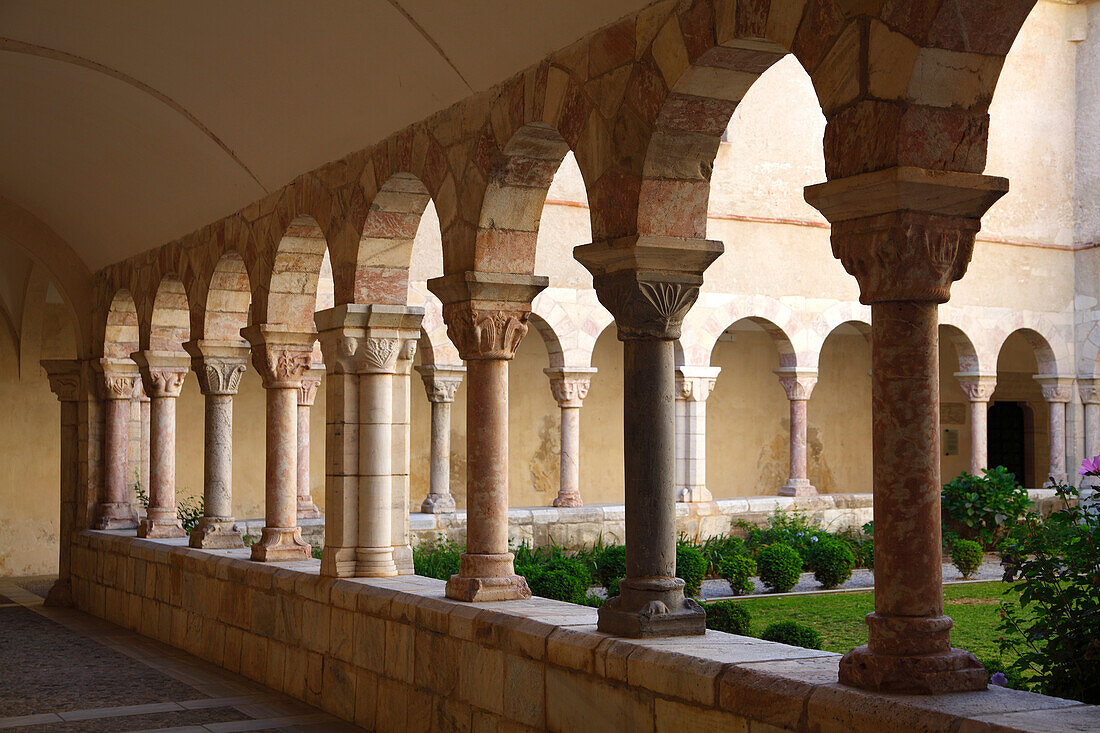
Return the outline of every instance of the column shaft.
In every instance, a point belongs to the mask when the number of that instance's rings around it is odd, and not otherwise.
[[[233,396],[226,394],[212,394],[205,397],[204,466],[204,495],[205,515],[211,519],[232,520],[232,450]]]
[[[467,434],[468,468],[467,503],[468,529],[467,548],[468,554],[490,556],[477,562],[495,562],[510,566],[512,561],[508,548],[508,528],[507,524],[509,464],[508,459],[508,363],[504,360],[483,359],[471,361],[468,366],[470,398],[467,402]]]
[[[988,468],[988,430],[987,426],[988,402],[978,401],[970,401],[971,474],[977,476],[981,476],[984,469]]]
[[[1087,457],[1093,457],[1100,454],[1100,403],[1085,403],[1084,411],[1085,452]]]
[[[298,518],[302,518],[302,509],[307,501],[311,503],[310,488],[311,477],[310,470],[310,406],[299,404],[297,408],[297,477],[296,481],[297,491],[297,504],[296,509]]]
[[[105,501],[110,504],[128,504],[127,469],[127,455],[129,436],[129,400],[117,399],[108,399],[106,403],[104,464],[105,484]]]
[[[397,574],[391,541],[392,529],[392,434],[391,429],[393,375],[389,373],[370,373],[360,375],[359,478],[359,530],[356,554],[356,575],[371,577],[385,577]]]
[[[807,400],[795,399],[789,401],[790,421],[790,444],[789,471],[790,483],[808,482],[807,470],[808,466],[807,455]]]
[[[151,417],[150,461],[150,489],[148,515],[148,522],[174,521],[176,517],[175,496],[175,398],[158,396],[152,398]]]
[[[450,497],[450,449],[451,403],[443,401],[432,401],[431,406],[430,469],[430,488],[429,495],[422,506],[422,511],[428,512],[429,503],[432,508],[439,506],[444,497]],[[454,510],[453,498],[450,499],[450,510]]]
[[[1050,444],[1049,457],[1050,461],[1049,476],[1055,483],[1063,483],[1067,482],[1066,459],[1066,402],[1052,401],[1047,403],[1049,408],[1049,434]]]
[[[560,482],[559,494],[554,502],[554,506],[577,506],[581,505],[580,494],[580,418],[581,408],[574,406],[563,406],[561,410],[560,441]]]

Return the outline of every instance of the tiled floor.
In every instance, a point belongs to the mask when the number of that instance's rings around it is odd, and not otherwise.
[[[77,611],[42,607],[42,599],[52,579],[0,579],[0,658],[5,666],[0,679],[0,728],[25,733],[160,731],[184,733],[211,731],[226,733],[238,731],[339,732],[362,730],[292,698],[215,667],[182,652]]]

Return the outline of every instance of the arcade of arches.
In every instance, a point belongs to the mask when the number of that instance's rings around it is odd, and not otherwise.
[[[0,199],[0,250],[13,265],[1,276],[0,392],[4,405],[0,575],[60,574],[48,601],[87,611],[189,651],[374,729],[455,728],[483,719],[535,728],[577,729],[592,716],[611,729],[662,729],[687,719],[754,730],[874,730],[893,720],[978,730],[1043,730],[1046,697],[985,692],[970,706],[873,696],[880,692],[945,693],[986,690],[987,671],[968,652],[952,648],[941,594],[939,486],[959,473],[1004,464],[1038,497],[1049,479],[1072,481],[1079,458],[1100,452],[1100,149],[1100,3],[1055,0],[870,2],[694,2],[649,4],[444,109],[279,185],[226,217],[191,222],[192,232],[144,251],[83,259],[29,211]],[[779,505],[803,508],[852,525],[875,518],[876,588],[868,642],[842,658],[710,632],[674,572],[676,531],[724,530],[735,514]],[[597,610],[537,600],[514,570],[509,540],[547,538],[581,542],[605,532],[628,546],[622,594]],[[444,585],[413,575],[412,545],[437,534],[465,540],[460,572]],[[206,511],[188,537],[177,520],[177,503],[201,494]],[[1094,710],[1061,711],[1099,729]],[[324,545],[318,562],[307,539]]]

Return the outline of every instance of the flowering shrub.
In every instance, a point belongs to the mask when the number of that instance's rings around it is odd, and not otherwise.
[[[986,549],[993,549],[1009,528],[1017,523],[1028,509],[1029,503],[1027,493],[1003,466],[985,470],[982,478],[964,472],[943,487],[941,501],[945,529],[946,533],[955,533],[964,539],[975,540]]]
[[[718,601],[704,605],[706,616],[706,628],[743,636],[749,636],[751,627],[751,613],[742,605],[733,601]]]
[[[756,574],[757,568],[755,561],[751,558],[743,555],[735,555],[722,560],[720,566],[720,574],[722,578],[729,582],[732,595],[741,595],[752,592],[754,588],[751,578]]]
[[[956,540],[951,547],[951,558],[954,565],[962,575],[964,579],[968,579],[980,566],[983,558],[982,548],[977,542],[966,540]]]
[[[855,557],[848,545],[839,539],[828,538],[815,543],[811,547],[809,557],[810,563],[813,569],[815,579],[825,588],[834,588],[846,582],[851,576],[855,561]]]
[[[752,525],[743,520],[738,520],[736,527],[746,534],[746,544],[750,552],[755,558],[765,547],[778,543],[783,543],[795,549],[802,561],[803,569],[807,571],[811,569],[808,559],[811,546],[815,543],[829,537],[829,533],[822,529],[817,521],[809,518],[797,511],[789,514],[780,509],[776,509],[775,513],[769,517],[767,526],[763,528]]]
[[[769,625],[763,632],[760,638],[767,641],[771,641],[809,649],[820,650],[822,645],[822,638],[817,631],[805,625],[792,621],[780,621]]]
[[[790,546],[784,543],[776,543],[761,550],[757,558],[757,563],[760,579],[771,592],[787,592],[798,582],[802,568],[802,562],[798,553]]]

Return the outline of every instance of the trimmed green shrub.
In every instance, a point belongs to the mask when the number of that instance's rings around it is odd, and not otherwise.
[[[1026,490],[1020,486],[1013,475],[1002,466],[984,470],[984,477],[977,477],[963,471],[957,478],[943,486],[941,504],[946,532],[954,532],[963,539],[976,540],[986,549],[993,549],[1008,530],[1017,524],[1030,507]]]
[[[756,563],[752,558],[740,555],[723,558],[720,565],[720,576],[729,582],[732,595],[741,595],[752,592],[755,588],[751,578],[756,574],[757,568]]]
[[[855,558],[849,546],[841,540],[832,538],[827,538],[814,543],[810,550],[810,562],[813,569],[815,579],[825,588],[834,588],[840,586],[851,577]]]
[[[978,542],[959,539],[952,544],[951,551],[951,558],[954,565],[962,575],[964,579],[968,579],[981,565],[983,557],[982,548]]]
[[[533,594],[546,598],[574,603],[583,603],[586,597],[588,585],[584,582],[583,578],[561,567],[544,570],[537,569],[526,578]]]
[[[771,592],[785,592],[793,588],[798,581],[802,570],[802,561],[797,551],[785,543],[776,543],[761,550],[757,558],[757,565],[760,579]]]
[[[817,520],[809,518],[797,511],[788,513],[779,508],[768,518],[766,527],[762,528],[750,524],[743,520],[738,520],[735,526],[747,535],[746,544],[750,552],[759,562],[758,555],[765,547],[778,543],[787,544],[798,552],[803,564],[803,569],[808,572],[811,568],[808,561],[810,546],[815,542],[830,536],[826,531],[821,528]]]
[[[701,591],[701,584],[706,572],[707,562],[700,551],[692,547],[679,545],[676,552],[676,575],[685,581],[685,594],[696,597]]]
[[[743,605],[733,601],[718,601],[704,605],[706,616],[706,628],[743,636],[749,636],[751,627],[751,614]]]
[[[606,600],[605,598],[593,595],[586,595],[581,602],[581,605],[596,608],[601,607]]]
[[[459,571],[459,558],[464,548],[460,544],[446,540],[440,540],[436,542],[424,543],[413,549],[414,572],[419,575],[447,580]]]
[[[625,564],[626,548],[622,545],[609,545],[595,559],[595,565],[596,581],[608,589],[609,595],[618,595],[618,581],[625,576]]]
[[[808,626],[792,621],[780,621],[769,625],[761,635],[761,639],[809,649],[820,650],[822,645],[822,639],[819,633]]]

